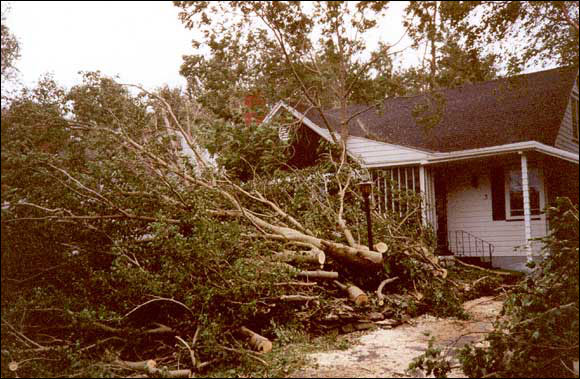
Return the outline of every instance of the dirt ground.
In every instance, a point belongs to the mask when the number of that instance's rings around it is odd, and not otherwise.
[[[492,328],[492,324],[501,311],[502,303],[500,299],[489,297],[484,297],[464,303],[464,307],[471,316],[470,320],[460,320],[449,318],[438,318],[428,315],[424,315],[414,319],[410,323],[391,329],[380,329],[369,332],[362,332],[340,337],[348,339],[355,345],[347,350],[316,353],[309,356],[316,364],[294,373],[291,377],[297,378],[308,377],[320,378],[335,377],[424,377],[424,373],[418,370],[412,373],[406,372],[409,364],[414,358],[424,352],[431,336],[435,337],[437,346],[448,347],[448,355],[453,356],[456,349],[461,347],[467,343],[481,341]],[[448,377],[465,377],[460,369],[454,369]]]

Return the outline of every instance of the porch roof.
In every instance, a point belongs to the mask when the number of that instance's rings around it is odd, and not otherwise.
[[[536,141],[526,141],[517,143],[473,149],[464,150],[445,153],[432,153],[429,158],[421,163],[426,165],[447,162],[480,158],[527,151],[533,151],[558,158],[572,163],[579,164],[579,158],[578,154],[570,152],[551,146],[546,145]]]

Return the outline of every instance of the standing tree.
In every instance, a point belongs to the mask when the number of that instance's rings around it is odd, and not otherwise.
[[[403,73],[403,78],[410,90],[415,92],[453,87],[467,83],[478,82],[495,79],[497,73],[496,62],[498,56],[494,53],[486,53],[479,47],[462,44],[455,31],[451,29],[451,23],[445,16],[448,4],[437,1],[411,1],[405,10],[406,14],[404,24],[414,42],[413,46],[419,53],[422,46],[424,47],[421,67],[409,69]],[[424,63],[428,59],[428,68]]]
[[[462,46],[476,48],[488,52],[501,46],[500,56],[508,65],[509,72],[516,73],[533,65],[552,63],[563,65],[578,65],[579,15],[579,6],[577,1],[461,1],[457,2],[444,2],[441,7],[441,16],[449,24],[451,32],[461,37]],[[506,43],[515,43],[523,48],[507,49]]]
[[[20,47],[18,41],[5,23],[7,15],[10,10],[9,3],[3,1],[1,8],[1,24],[0,28],[1,44],[1,72],[2,94],[2,99],[4,103],[6,83],[16,78],[15,77],[17,70],[15,66],[15,62],[20,56]]]

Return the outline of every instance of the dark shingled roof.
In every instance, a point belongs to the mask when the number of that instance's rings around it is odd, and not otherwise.
[[[549,145],[554,145],[573,85],[578,73],[578,67],[565,67],[457,87],[437,91],[437,96],[423,95],[385,99],[383,110],[369,110],[354,118],[349,124],[350,134],[394,144],[412,147],[425,150],[445,152],[493,146],[533,140]],[[440,115],[439,123],[431,127],[417,121],[423,116],[429,114]],[[334,109],[324,112],[328,119],[338,129],[340,117],[340,110]],[[307,112],[307,117],[321,127],[325,127],[318,111],[312,109]],[[353,115],[369,107],[362,105],[353,105],[348,108],[348,114]],[[413,116],[414,110],[428,104],[427,111],[417,116]]]

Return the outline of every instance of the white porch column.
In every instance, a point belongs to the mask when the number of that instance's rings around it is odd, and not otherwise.
[[[422,199],[421,204],[421,219],[424,226],[428,226],[427,215],[427,204],[426,187],[427,183],[426,182],[425,168],[422,164],[419,168],[419,180],[421,199]]]
[[[524,219],[524,229],[525,239],[526,243],[525,248],[526,253],[528,262],[532,261],[531,234],[531,213],[530,204],[529,187],[528,170],[527,157],[525,152],[520,152],[521,158],[521,164],[522,186],[523,197]]]

